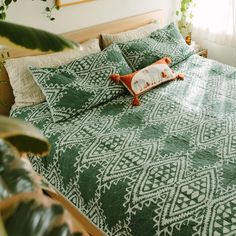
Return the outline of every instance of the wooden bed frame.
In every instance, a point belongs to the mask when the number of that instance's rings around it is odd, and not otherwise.
[[[73,40],[77,42],[82,42],[92,38],[100,38],[101,33],[115,33],[130,30],[149,23],[154,20],[158,20],[162,24],[162,10],[157,10],[140,15],[130,17],[110,22],[74,31],[63,34],[64,36]],[[5,68],[0,65],[0,115],[4,115],[8,116],[11,107],[14,103],[14,97],[12,89]],[[29,56],[43,54],[42,52],[34,50],[30,50],[22,48],[23,49],[14,49],[8,48],[12,59],[13,58],[25,56]],[[102,48],[101,41],[100,41],[100,45]]]
[[[78,42],[82,42],[87,40],[91,38],[100,38],[100,33],[113,33],[130,30],[152,22],[154,20],[158,20],[162,24],[162,10],[157,10],[143,14],[118,20],[99,25],[94,26],[76,31],[69,32],[62,35]],[[53,191],[46,191],[48,195],[62,203],[71,213],[75,217],[80,221],[83,226],[91,235],[96,236],[104,235],[97,227],[86,218],[81,211],[74,206],[65,198],[57,192]],[[13,93],[6,70],[3,65],[1,70],[0,68],[0,114],[8,116],[11,107],[14,103],[14,98]],[[36,55],[43,54],[42,52],[25,49],[9,49],[11,58]]]

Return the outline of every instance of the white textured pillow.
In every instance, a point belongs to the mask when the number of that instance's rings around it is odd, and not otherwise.
[[[81,45],[83,50],[79,49],[79,48],[51,54],[44,55],[23,57],[19,58],[11,59],[6,60],[5,66],[9,77],[10,83],[13,89],[13,93],[15,97],[15,103],[12,107],[23,107],[37,104],[42,102],[46,100],[46,99],[42,91],[36,83],[28,69],[29,66],[36,67],[57,67],[61,65],[69,63],[69,62],[87,55],[101,51],[98,39],[92,39],[85,42]]]
[[[159,23],[151,23],[141,27],[131,30],[114,34],[102,34],[103,46],[104,48],[115,42],[125,42],[136,39],[144,38],[146,37],[154,31],[161,28]]]

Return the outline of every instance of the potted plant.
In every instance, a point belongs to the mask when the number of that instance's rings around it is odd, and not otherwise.
[[[185,39],[187,44],[191,44],[192,23],[193,15],[193,9],[196,5],[197,4],[193,1],[195,0],[181,0],[179,8],[176,12],[176,16],[178,17],[178,22],[177,20],[179,30]]]

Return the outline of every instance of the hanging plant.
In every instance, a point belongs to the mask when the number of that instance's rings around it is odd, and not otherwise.
[[[59,9],[58,5],[57,7],[56,4],[55,4],[51,7],[46,7],[45,10],[44,15],[45,13],[46,17],[52,21],[55,20],[55,17],[52,16],[52,13],[54,9],[60,10]]]
[[[0,3],[0,20],[5,20],[7,15],[7,11],[10,6],[13,3],[15,3],[19,0],[2,0],[2,3]],[[44,8],[44,12],[43,13],[46,17],[52,21],[55,20],[55,17],[53,17],[52,13],[55,9],[58,10],[59,10],[59,8],[56,4],[54,0],[54,4],[51,6],[47,6]],[[47,2],[47,0],[41,0],[39,1],[46,2]],[[35,0],[31,0],[33,1]]]
[[[178,18],[178,27],[182,35],[185,37],[189,35],[191,35],[192,29],[193,9],[196,5],[196,3],[192,0],[181,0],[179,9],[176,12],[176,14]]]

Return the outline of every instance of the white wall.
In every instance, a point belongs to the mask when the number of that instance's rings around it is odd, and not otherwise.
[[[208,58],[210,58],[221,62],[226,64],[231,65],[236,67],[236,48],[232,48],[227,46],[221,45],[205,40],[198,39],[196,36],[194,39],[195,40],[203,47],[208,49]]]
[[[98,0],[86,3],[74,5],[62,8],[58,11],[56,10],[52,12],[56,19],[55,21],[51,21],[45,17],[42,13],[47,5],[53,4],[53,0],[48,0],[46,5],[43,1],[24,0],[16,3],[12,3],[8,11],[7,20],[12,22],[31,26],[57,33],[61,33],[70,31],[114,20],[151,11],[157,9],[164,9],[164,24],[167,24],[171,19],[173,15],[173,0],[103,0]]]

